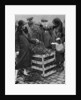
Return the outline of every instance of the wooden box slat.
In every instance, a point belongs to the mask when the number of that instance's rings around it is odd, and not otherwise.
[[[33,54],[32,61],[32,69],[38,70],[43,72],[42,73],[41,75],[44,77],[45,77],[51,74],[56,72],[54,69],[56,65],[55,66],[54,60],[55,62],[55,52],[52,52],[51,54],[37,55],[38,54],[34,55]]]

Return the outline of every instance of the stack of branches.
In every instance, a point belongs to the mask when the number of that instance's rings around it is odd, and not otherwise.
[[[35,54],[41,54],[39,55],[44,54],[48,54],[46,53],[50,54],[51,52],[49,49],[45,48],[44,44],[45,43],[41,42],[40,43],[33,47],[33,49],[32,49]]]

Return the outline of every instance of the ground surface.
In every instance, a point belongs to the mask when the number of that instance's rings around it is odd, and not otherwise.
[[[61,71],[63,72],[57,72],[45,78],[42,78],[41,82],[40,80],[38,80],[35,82],[27,82],[29,81],[24,82],[23,80],[24,78],[23,77],[19,77],[17,80],[19,81],[19,84],[65,84],[65,70]]]

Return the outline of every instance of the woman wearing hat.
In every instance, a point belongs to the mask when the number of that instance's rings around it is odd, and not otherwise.
[[[64,41],[65,38],[63,29],[63,25],[60,19],[59,18],[55,18],[53,21],[54,27],[53,25],[54,29],[52,33],[52,38],[53,40],[52,41],[57,43],[56,46],[56,62],[58,70],[60,68],[64,69],[63,68],[63,66],[62,65],[64,61],[64,55],[65,49],[63,43],[65,40]]]
[[[53,25],[53,33],[52,33],[54,40],[53,40],[54,42],[56,38],[61,36],[62,30],[62,23],[60,19],[58,18],[56,18],[52,21]]]

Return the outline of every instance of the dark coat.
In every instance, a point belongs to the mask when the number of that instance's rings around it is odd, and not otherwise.
[[[22,68],[26,68],[31,66],[31,60],[32,54],[30,48],[30,44],[26,37],[24,35],[20,35],[19,38],[19,56],[18,54],[17,59],[16,63],[17,61],[16,68],[17,69]]]
[[[46,31],[43,33],[44,43],[44,44],[46,48],[50,47],[52,40],[52,38],[49,32],[50,31]]]

